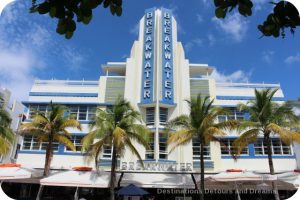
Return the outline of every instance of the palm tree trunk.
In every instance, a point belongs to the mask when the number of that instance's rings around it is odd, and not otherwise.
[[[200,177],[201,175],[201,179],[200,183],[201,181],[200,190],[201,190],[200,197],[201,200],[204,200],[204,194],[205,190],[204,181],[204,141],[202,137],[200,140],[200,162],[201,172]]]
[[[51,135],[50,134],[49,139],[46,151],[45,161],[44,170],[44,174],[42,175],[47,176],[49,175],[51,165],[53,150],[52,145],[53,147],[53,136]]]
[[[110,200],[114,200],[115,198],[115,193],[114,189],[115,191],[116,179],[116,171],[117,159],[117,155],[115,147],[113,147],[112,158],[111,171],[110,188]]]
[[[265,133],[264,136],[264,140],[267,145],[267,149],[268,159],[270,174],[273,175],[275,174],[273,162],[272,155],[271,143],[270,138],[270,133]],[[275,199],[276,200],[280,200],[277,186],[275,182],[273,180],[272,182],[272,186]]]

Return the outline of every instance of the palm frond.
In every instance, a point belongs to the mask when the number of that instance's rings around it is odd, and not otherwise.
[[[0,135],[1,137],[6,139],[8,142],[13,143],[14,139],[15,141],[15,136],[12,130],[8,127],[0,126]]]
[[[76,150],[74,145],[72,141],[68,138],[62,135],[56,134],[55,134],[53,138],[54,138],[54,140],[62,144],[63,144],[70,149],[74,151]]]
[[[187,115],[181,115],[169,121],[166,125],[166,132],[170,132],[172,129],[176,129],[180,128],[187,129],[191,127],[190,122],[190,117]]]
[[[66,120],[60,125],[59,129],[64,130],[62,129],[71,128],[76,128],[81,131],[82,129],[80,122],[74,119],[68,119]]]
[[[249,143],[252,143],[256,141],[259,133],[260,131],[260,129],[252,128],[254,129],[250,129],[241,134],[233,143],[234,148],[235,152],[233,152],[233,154],[238,155],[242,154],[241,153],[246,147]]]
[[[193,136],[195,136],[195,132],[196,131],[187,129],[183,129],[178,131],[177,130],[174,134],[173,132],[168,139],[167,144],[172,145],[170,152],[172,152],[176,147],[184,145],[192,141]]]
[[[137,156],[138,159],[141,163],[143,168],[144,166],[143,160],[139,152],[132,143],[129,139],[126,139],[125,141],[126,145],[133,154]]]
[[[9,152],[11,145],[11,144],[7,142],[7,140],[0,135],[0,156],[3,155],[7,155]]]
[[[291,144],[293,140],[293,136],[292,132],[283,128],[276,124],[272,123],[271,123],[265,128],[274,134],[280,135],[279,136],[283,143],[288,144],[286,145],[290,145]]]
[[[94,131],[92,131],[86,135],[85,135],[81,141],[82,146],[82,150],[83,152],[86,151],[87,151],[87,150],[93,143],[96,138],[95,137],[96,133],[95,129]]]
[[[241,122],[237,120],[230,120],[222,122],[221,122],[217,124],[216,124],[213,126],[219,129],[228,130],[230,131],[235,130],[240,126],[241,126]]]

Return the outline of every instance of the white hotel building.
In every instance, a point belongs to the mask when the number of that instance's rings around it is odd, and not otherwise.
[[[144,160],[145,168],[141,169],[136,157],[128,150],[120,160],[119,164],[120,170],[131,171],[140,171],[163,172],[169,171],[188,172],[199,172],[200,165],[199,161],[200,153],[199,143],[196,139],[188,145],[180,147],[171,153],[166,142],[167,138],[162,134],[165,123],[176,116],[189,113],[188,104],[184,101],[199,94],[206,95],[215,100],[213,105],[226,107],[232,111],[230,116],[219,116],[218,120],[222,121],[230,119],[247,119],[250,114],[238,112],[236,108],[238,103],[244,103],[254,98],[254,89],[279,88],[275,95],[274,100],[280,102],[284,101],[284,96],[279,84],[235,83],[230,82],[224,83],[218,82],[210,76],[214,69],[206,64],[192,63],[186,58],[182,43],[177,40],[177,23],[169,9],[147,9],[144,16],[140,21],[139,38],[133,44],[130,55],[125,62],[109,62],[102,66],[103,74],[98,80],[91,81],[49,80],[36,80],[29,94],[29,100],[22,103],[27,106],[27,121],[31,120],[32,113],[37,110],[42,111],[47,111],[47,105],[51,101],[57,104],[62,104],[68,106],[71,114],[75,114],[83,127],[82,131],[71,130],[73,137],[73,141],[78,151],[74,152],[68,150],[62,145],[56,145],[52,165],[52,169],[70,169],[75,166],[89,165],[94,166],[93,162],[88,164],[81,152],[80,139],[89,132],[89,123],[95,114],[96,106],[105,109],[112,106],[116,98],[120,95],[129,100],[133,107],[141,113],[145,123],[152,132],[150,143],[152,149],[147,151],[138,144],[137,147]],[[248,146],[236,162],[232,159],[227,149],[222,147],[219,143],[211,142],[205,149],[205,170],[209,173],[214,173],[234,168],[269,172],[268,163],[263,141],[259,140],[255,143]],[[23,140],[18,156],[17,163],[42,168],[44,164],[45,145],[39,144],[32,136],[26,136]],[[272,138],[272,145],[275,171],[295,170],[296,166],[296,160],[292,146],[285,146],[278,138]],[[108,147],[103,150],[100,160],[99,167],[103,169],[109,169],[111,162],[111,149]],[[234,132],[230,132],[221,140],[229,147],[238,135]]]

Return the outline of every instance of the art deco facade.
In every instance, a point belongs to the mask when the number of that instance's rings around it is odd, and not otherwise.
[[[47,105],[51,101],[58,104],[66,105],[69,109],[71,114],[77,116],[83,127],[82,131],[71,130],[77,152],[70,151],[62,145],[55,144],[55,153],[52,164],[53,169],[69,169],[75,166],[86,165],[84,157],[80,152],[81,148],[80,139],[89,132],[88,124],[95,114],[97,107],[109,109],[119,95],[123,96],[142,114],[144,122],[152,132],[150,142],[151,150],[146,150],[137,144],[138,149],[144,160],[145,168],[141,168],[135,156],[128,150],[121,159],[119,166],[121,170],[145,171],[198,171],[200,166],[199,160],[200,154],[199,142],[196,138],[189,144],[178,148],[170,154],[166,142],[167,138],[163,133],[163,129],[167,121],[182,114],[189,114],[189,109],[185,100],[195,96],[200,93],[214,99],[214,105],[228,108],[232,113],[227,116],[219,116],[217,120],[222,121],[230,119],[247,119],[250,115],[237,111],[237,104],[244,103],[254,98],[254,89],[277,88],[274,101],[283,102],[284,96],[279,84],[235,83],[230,82],[222,83],[211,77],[214,68],[206,64],[192,63],[186,58],[182,43],[177,40],[177,23],[169,9],[148,9],[140,22],[139,37],[133,44],[130,55],[125,62],[112,62],[102,65],[103,75],[96,81],[44,80],[36,80],[30,92],[28,101],[23,102],[28,108],[27,114],[29,122],[34,111],[40,111],[47,112]],[[237,162],[230,157],[229,150],[212,141],[205,149],[205,171],[210,172],[223,171],[230,168],[237,168],[249,170],[268,171],[268,163],[263,140],[248,145]],[[25,136],[18,157],[18,163],[29,165],[39,168],[43,167],[44,162],[45,144],[39,144],[32,136]],[[275,171],[296,169],[296,161],[292,146],[285,146],[278,138],[272,138],[272,146]],[[102,152],[99,167],[105,169],[109,169],[111,161],[111,148],[107,146]],[[234,139],[238,136],[236,132],[231,132],[221,140],[230,148]]]

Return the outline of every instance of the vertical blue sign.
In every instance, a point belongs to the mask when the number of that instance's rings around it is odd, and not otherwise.
[[[167,104],[174,104],[174,100],[173,85],[174,87],[173,78],[173,56],[172,35],[172,15],[170,10],[166,9],[162,9],[162,103]]]
[[[145,14],[144,27],[144,37],[143,52],[143,56],[142,77],[142,84],[141,103],[144,104],[148,104],[153,102],[153,94],[154,90],[153,89],[154,85],[153,81],[154,65],[153,66],[154,60],[154,28],[155,8],[150,9],[146,10]]]

